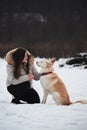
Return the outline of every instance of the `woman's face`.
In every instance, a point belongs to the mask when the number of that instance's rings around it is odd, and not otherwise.
[[[24,63],[27,63],[28,57],[27,51],[26,53],[25,51],[25,56],[23,60]]]

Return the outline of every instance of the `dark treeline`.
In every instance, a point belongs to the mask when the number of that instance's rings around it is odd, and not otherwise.
[[[66,57],[75,55],[75,54],[80,52],[87,51],[87,4],[86,0],[80,0],[82,1],[76,0],[16,0],[3,0],[1,1],[0,2],[0,56],[4,56],[8,50],[20,46],[25,47],[31,51],[35,56],[46,57]]]

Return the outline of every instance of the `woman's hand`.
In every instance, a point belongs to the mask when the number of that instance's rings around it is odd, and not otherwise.
[[[28,74],[28,78],[29,80],[33,80],[34,78],[35,77],[31,74]]]

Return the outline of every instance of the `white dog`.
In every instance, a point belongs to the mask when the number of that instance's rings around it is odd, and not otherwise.
[[[69,105],[73,103],[70,101],[70,100],[68,92],[67,92],[65,84],[63,82],[59,77],[54,71],[53,65],[56,59],[54,58],[50,60],[44,59],[40,61],[36,62],[37,66],[41,67],[41,74],[40,81],[43,88],[44,92],[42,103],[44,103],[45,105],[47,98],[48,94],[51,94],[53,98],[57,105],[61,104],[62,105]],[[81,100],[82,101],[77,101],[74,103],[83,103],[83,104],[87,103],[87,101]]]

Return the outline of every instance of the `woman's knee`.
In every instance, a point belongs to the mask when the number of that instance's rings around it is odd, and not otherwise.
[[[40,98],[38,93],[32,88],[31,88],[27,96],[27,102],[30,103],[40,103]]]

